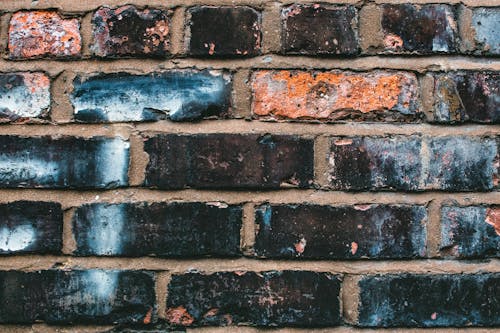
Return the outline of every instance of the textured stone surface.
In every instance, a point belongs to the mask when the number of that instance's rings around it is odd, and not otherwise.
[[[475,33],[475,45],[476,53],[490,55],[500,55],[500,35],[498,29],[499,29],[500,15],[500,7],[493,7],[491,8],[477,8],[473,9],[472,20],[472,27]]]
[[[14,13],[10,21],[8,43],[9,56],[16,59],[50,57],[75,57],[80,55],[82,42],[80,32],[80,25],[78,19],[66,19],[61,17],[57,12],[47,11],[24,11]]]
[[[63,212],[60,204],[52,202],[28,201],[17,201],[4,204],[0,204],[0,254],[29,253],[60,253],[62,245]]]
[[[16,136],[0,136],[0,188],[13,188],[17,187],[34,188],[109,188],[127,185],[129,157],[129,143],[119,138],[109,138],[99,137],[88,139],[69,137],[53,138],[48,136],[27,138]]]
[[[227,114],[230,102],[231,80],[229,74],[219,71],[172,70],[167,72],[144,75],[133,75],[125,73],[105,74],[87,77],[77,77],[74,81],[74,90],[71,96],[76,120],[82,122],[152,121],[168,118],[174,121],[186,121],[215,116],[223,116]]]
[[[443,206],[441,209],[441,243],[440,248],[443,256],[449,256],[465,258],[480,257],[500,257],[500,206],[488,206]]]
[[[386,205],[323,206],[310,204],[292,205],[272,205],[266,204],[256,208],[256,221],[258,229],[255,246],[256,254],[261,257],[280,258],[351,259],[358,258],[402,258],[421,257],[425,256],[426,244],[426,229],[425,225],[427,217],[426,208],[422,206]]]
[[[275,71],[263,70],[254,73],[252,81],[253,102],[252,110],[255,115],[267,119],[308,119],[331,120],[381,120],[385,121],[404,120],[416,120],[418,115],[418,83],[415,75],[403,72],[387,72],[377,71],[361,73],[334,71],[329,72],[311,71],[291,71],[287,70]]]
[[[32,73],[26,72],[24,73],[10,73],[0,74],[0,122],[7,121],[15,121],[23,118],[42,117],[46,115],[50,107],[50,80],[44,73]]]
[[[337,277],[328,273],[322,273],[302,271],[241,272],[220,272],[209,275],[194,273],[173,276],[168,288],[168,292],[166,318],[169,323],[183,326],[248,324],[254,326],[334,326],[340,323],[339,295],[340,287],[340,282]]]
[[[106,7],[102,7],[97,10],[93,17],[93,44],[91,48],[94,54],[101,57],[144,56],[162,57],[168,54],[169,40],[169,25],[168,12],[155,9],[138,10],[133,6],[128,5],[113,9]]]
[[[108,204],[102,203],[85,205],[78,208],[75,213],[73,220],[73,230],[77,246],[75,254],[80,255],[103,255],[136,256],[148,255],[178,257],[201,256],[205,255],[224,256],[237,256],[240,252],[240,234],[242,211],[240,206],[229,206],[222,203],[215,204],[195,203],[182,203],[138,203]]]
[[[149,163],[147,167],[145,185],[153,187],[168,189],[175,189],[188,187],[201,188],[255,188],[268,189],[289,186],[308,187],[312,184],[313,172],[313,140],[291,135],[225,134],[212,134],[180,135],[168,134],[151,137],[145,143],[145,150],[149,155]]]
[[[315,4],[313,5],[293,5],[286,7],[282,10],[283,42],[282,51],[289,54],[326,55],[353,55],[358,53],[357,11],[354,6],[332,6]]]
[[[152,315],[155,315],[155,303],[154,280],[152,274],[147,272],[90,270],[86,271],[75,270],[71,271],[48,270],[31,272],[7,271],[0,271],[0,323],[20,323],[27,324],[39,321],[61,324],[77,323],[98,324],[149,322]]]
[[[382,326],[386,327],[401,326],[435,327],[456,326],[500,326],[500,274],[496,273],[488,274],[452,275],[388,275],[363,277],[360,282],[359,325],[364,326]]]
[[[382,16],[381,23],[383,31],[383,43],[386,51],[391,52],[411,52],[424,54],[433,53],[454,53],[456,50],[456,24],[452,7],[447,5],[439,4],[432,4],[419,6],[411,4],[399,4],[393,5],[387,4],[382,6]]]
[[[254,56],[260,54],[261,40],[260,13],[249,7],[218,7],[200,6],[189,9],[190,19],[188,25],[190,37],[189,40],[189,54],[197,56],[206,56],[237,57]]]

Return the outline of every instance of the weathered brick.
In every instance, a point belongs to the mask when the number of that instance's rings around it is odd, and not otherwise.
[[[299,5],[295,4],[282,9],[283,40],[282,51],[289,54],[326,55],[353,55],[358,53],[357,11],[354,6],[332,6],[316,4],[312,5]]]
[[[125,73],[103,74],[92,76],[77,76],[73,82],[74,88],[71,98],[74,108],[75,120],[82,122],[153,121],[168,118],[174,121],[186,121],[216,116],[223,117],[228,113],[230,103],[231,83],[231,78],[228,73],[219,71],[172,70],[167,72],[153,73],[146,75],[133,75]]]
[[[179,202],[177,203],[132,203],[114,204],[98,203],[81,206],[76,210],[73,220],[73,230],[76,242],[76,255],[106,255],[137,256],[148,255],[178,257],[201,256],[207,255],[224,256],[235,256],[240,254],[240,235],[242,212],[241,206],[229,205],[221,203],[208,204],[200,203]]]
[[[410,52],[422,54],[437,53],[454,53],[456,50],[456,25],[453,8],[447,5],[435,4],[423,5],[419,6],[411,4],[398,4],[394,5],[386,4],[382,6],[382,15],[381,22],[385,51],[397,53],[404,52]]]
[[[327,326],[338,325],[340,321],[339,296],[340,284],[339,278],[328,273],[323,273],[303,271],[284,271],[250,272],[240,271],[236,272],[220,272],[209,275],[194,273],[173,276],[168,288],[166,319],[172,324],[184,326],[217,325],[229,325],[246,324],[254,326]]]
[[[39,137],[0,136],[0,188],[13,188],[17,187],[34,188],[109,188],[127,185],[127,178],[129,159],[129,143],[119,138],[110,138],[98,137],[87,139],[71,137],[63,137],[55,138],[47,136]]]
[[[493,55],[500,55],[500,35],[498,32],[498,25],[500,21],[500,7],[492,7],[490,8],[474,8],[472,15],[472,29],[474,33],[474,53],[478,54]]]
[[[0,73],[0,122],[21,120],[25,118],[44,117],[48,111],[50,106],[50,80],[44,73],[33,73],[25,72],[23,73]]]
[[[434,120],[438,122],[459,122],[500,123],[500,74],[497,72],[475,72],[467,71],[465,72],[453,72],[438,74],[434,75],[435,84],[434,85]]]
[[[187,330],[183,327],[174,327],[166,323],[162,322],[161,323],[157,323],[153,325],[143,326],[145,325],[136,325],[124,327],[122,326],[116,327],[109,330],[104,331],[101,333],[183,333]]]
[[[91,48],[94,54],[101,57],[145,56],[158,57],[166,56],[168,54],[169,40],[169,25],[168,12],[155,9],[138,10],[133,6],[128,5],[113,9],[106,7],[99,8],[95,13],[92,20],[93,26],[93,38],[94,42]]]
[[[244,57],[245,56],[254,56],[260,54],[261,42],[261,14],[252,8],[243,6],[229,7],[220,7],[198,6],[189,9],[188,14],[190,18],[188,23],[189,35],[189,54],[196,56]]]
[[[31,272],[9,271],[0,271],[0,323],[21,323],[26,324],[41,321],[60,324],[79,323],[103,324],[120,323],[150,322],[155,320],[155,303],[154,278],[150,272],[98,270],[83,271],[79,270],[65,271],[53,270]]]
[[[489,274],[453,275],[399,275],[365,276],[359,283],[360,291],[359,314],[359,325],[375,327],[413,326],[424,327],[465,326],[500,326],[500,274],[496,273]]]
[[[362,73],[339,71],[322,72],[318,71],[296,71],[282,70],[278,71],[262,70],[254,73],[252,81],[253,102],[252,107],[253,114],[264,119],[314,119],[331,121],[342,120],[376,120],[391,121],[414,120],[419,118],[418,86],[417,77],[413,74],[402,72],[387,72],[377,71]]]
[[[63,222],[62,209],[60,203],[35,201],[17,201],[0,205],[0,254],[27,253],[60,253],[62,246],[62,228]]]
[[[66,19],[60,16],[57,12],[49,11],[21,11],[13,14],[10,21],[8,41],[9,58],[18,59],[52,57],[73,57],[80,56],[82,41],[79,29],[80,25],[78,19]]]
[[[266,204],[256,208],[256,221],[258,228],[255,245],[256,256],[274,258],[293,258],[291,257],[322,259],[385,258],[402,258],[421,257],[425,256],[426,246],[426,224],[427,215],[426,208],[422,206],[386,205],[323,206],[310,204],[292,205],[272,205]]]
[[[219,134],[178,135],[168,134],[151,137],[145,143],[145,150],[149,155],[149,163],[146,170],[145,186],[169,189],[176,189],[188,187],[203,188],[252,188],[269,189],[290,186],[307,187],[312,184],[313,174],[313,140],[291,135]]]
[[[384,189],[408,191],[436,190],[457,191],[486,191],[491,190],[498,185],[498,167],[495,162],[498,152],[498,146],[495,138],[458,136],[454,137],[437,137],[399,136],[388,137],[352,137],[332,138],[331,145],[331,152],[329,156],[330,174],[329,178],[333,188],[340,190],[379,190]]]
[[[441,209],[441,244],[440,248],[442,255],[464,258],[479,257],[500,257],[500,206],[443,206]]]

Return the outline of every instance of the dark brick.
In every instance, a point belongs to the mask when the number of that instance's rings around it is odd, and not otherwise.
[[[500,74],[496,72],[483,72],[454,72],[438,74],[434,75],[435,82],[434,87],[435,104],[434,105],[434,120],[440,122],[459,122],[500,123]]]
[[[261,44],[261,29],[260,25],[261,17],[260,13],[249,7],[218,7],[200,6],[191,8],[187,11],[190,17],[189,24],[190,35],[189,46],[189,54],[196,56],[242,57],[259,55]]]
[[[489,207],[483,206],[443,206],[441,210],[441,253],[445,256],[454,256],[462,258],[485,257],[500,257],[500,206],[493,206]]]
[[[17,187],[32,188],[109,188],[127,185],[129,157],[129,143],[119,138],[96,137],[88,139],[72,137],[61,137],[57,138],[46,136],[40,137],[0,136],[0,188],[13,188]]]
[[[472,29],[474,37],[474,54],[495,55],[500,55],[500,35],[498,32],[498,22],[500,22],[500,7],[490,7],[486,8],[472,8]],[[471,27],[463,27],[467,29]]]
[[[71,100],[74,107],[75,119],[80,122],[96,123],[100,122],[153,121],[168,118],[174,121],[186,121],[216,116],[223,117],[227,114],[230,102],[231,86],[231,78],[228,73],[219,71],[172,70],[167,72],[153,73],[146,75],[133,75],[125,73],[104,74],[88,77],[77,77],[74,81],[74,90],[71,96]]]
[[[226,256],[237,256],[240,252],[240,235],[242,212],[241,206],[229,206],[222,203],[214,204],[181,202],[177,203],[134,203],[112,204],[99,203],[84,205],[76,210],[73,220],[73,230],[77,244],[76,255],[108,255],[131,256],[153,255],[158,256],[201,256],[205,255]]]
[[[151,273],[130,271],[104,271],[100,270],[78,271],[66,271],[49,270],[30,272],[8,271],[0,271],[0,323],[20,323],[27,324],[39,321],[62,324],[79,323],[101,324],[147,322],[155,319],[155,302],[154,279]]]
[[[363,326],[380,327],[408,326],[427,327],[462,326],[500,326],[500,274],[496,273],[490,274],[452,275],[392,275],[363,277],[360,282],[359,325]]]
[[[214,134],[180,135],[168,134],[151,137],[145,143],[145,150],[149,155],[149,163],[147,167],[145,185],[153,187],[168,189],[178,189],[187,187],[204,188],[248,188],[267,189],[278,188],[285,185],[290,186],[307,187],[312,184],[313,172],[313,140],[290,135],[226,134]]]
[[[186,332],[186,329],[181,327],[172,327],[165,323],[157,323],[157,324],[144,327],[144,325],[139,325],[131,327],[132,326],[122,327],[116,327],[112,329],[101,332],[104,333],[182,333]]]
[[[334,189],[343,190],[377,190],[384,189],[408,191],[438,190],[455,191],[486,191],[495,188],[498,177],[498,172],[495,160],[498,153],[498,146],[494,138],[466,137],[462,136],[446,137],[394,136],[392,137],[374,137],[332,138],[331,153],[329,157],[330,173],[330,183]]]
[[[418,6],[411,4],[403,4],[391,5],[387,4],[382,6],[382,19],[381,21],[384,39],[383,43],[386,51],[398,53],[401,52],[412,52],[421,54],[438,53],[454,53],[456,50],[456,26],[453,8],[447,5],[431,4]]]
[[[402,258],[421,257],[425,256],[426,246],[426,226],[427,212],[424,206],[384,205],[326,206],[304,204],[298,205],[272,205],[266,204],[256,209],[256,221],[258,228],[255,245],[256,254],[261,257],[278,258],[290,258],[295,257],[321,259],[386,258]]]
[[[289,54],[326,55],[353,55],[358,53],[357,11],[354,6],[331,6],[315,4],[313,5],[294,5],[286,7],[282,11],[283,39],[282,51]]]
[[[128,5],[113,9],[106,7],[99,8],[95,13],[92,20],[93,26],[93,36],[94,42],[91,48],[95,55],[102,57],[143,56],[161,57],[168,55],[169,39],[169,25],[168,12],[154,9],[137,10],[134,6]]]
[[[62,209],[60,203],[33,201],[17,201],[0,205],[0,254],[27,253],[60,253],[62,246],[62,228],[63,222]]]
[[[303,271],[269,271],[267,272],[220,272],[209,275],[194,273],[173,276],[168,288],[166,319],[172,324],[184,326],[219,325],[229,325],[246,324],[254,326],[331,326],[340,324],[339,292],[341,283],[337,277],[328,273],[322,273]]]

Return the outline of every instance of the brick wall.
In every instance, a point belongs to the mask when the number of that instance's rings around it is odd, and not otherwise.
[[[275,1],[267,0],[110,1],[2,0],[0,6],[0,332],[255,332],[264,328],[279,332],[389,332],[436,328],[436,332],[469,331],[489,332],[500,325],[500,198],[499,194],[500,144],[500,2],[496,0],[402,1]]]

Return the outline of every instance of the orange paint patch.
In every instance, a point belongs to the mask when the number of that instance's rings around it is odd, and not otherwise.
[[[171,308],[167,309],[166,313],[166,317],[167,321],[173,324],[178,325],[187,326],[191,325],[194,321],[194,319],[188,312],[185,307],[181,306],[173,308]]]
[[[489,208],[487,211],[485,222],[493,226],[495,230],[496,234],[500,236],[500,208]]]
[[[403,42],[402,38],[396,35],[392,34],[389,34],[385,36],[384,41],[384,45],[387,49],[396,50],[402,47],[403,47]]]
[[[350,145],[354,142],[353,141],[352,139],[338,139],[340,140],[336,140],[335,139],[334,144],[338,146],[346,145]]]
[[[300,255],[305,251],[306,243],[307,243],[305,239],[303,238],[301,238],[301,239],[298,243],[294,244],[295,249],[298,254]]]
[[[49,79],[45,74],[41,73],[23,73],[24,81],[25,85],[29,89],[31,93],[36,93],[35,92],[47,89],[50,85],[50,81]]]
[[[358,248],[358,244],[356,242],[352,242],[351,245],[351,252],[353,255],[357,252]]]
[[[149,324],[151,323],[152,315],[153,308],[150,308],[150,309],[145,316],[143,322],[145,324]]]
[[[431,318],[432,320],[436,320],[437,318],[437,313],[435,312],[431,314]]]

